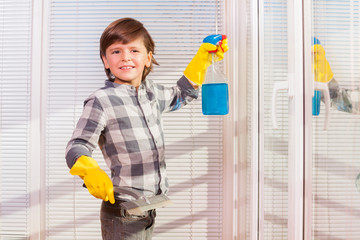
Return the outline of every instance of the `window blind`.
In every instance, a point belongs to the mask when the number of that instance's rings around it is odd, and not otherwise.
[[[0,108],[0,239],[25,239],[29,232],[29,163],[29,150],[30,94],[31,62],[31,37],[32,1],[28,0],[17,0],[13,1],[1,1],[0,4]]]
[[[319,117],[313,118],[313,155],[312,190],[313,194],[312,209],[312,239],[358,239],[360,234],[360,224],[359,220],[360,214],[360,194],[355,185],[356,177],[360,171],[359,150],[360,135],[359,122],[359,115],[342,112],[332,108],[330,114],[330,123],[328,131],[323,130],[324,115],[325,111],[323,103]],[[360,49],[359,36],[360,32],[359,23],[359,16],[360,12],[359,1],[355,0],[344,1],[314,0],[313,5],[313,35],[318,38],[325,50],[326,56],[336,79],[342,89],[350,89],[349,93],[358,91],[360,83],[359,74]],[[352,99],[355,103],[359,101],[358,97],[352,95]]]
[[[260,166],[263,170],[263,196],[261,202],[263,209],[264,218],[263,227],[263,238],[275,240],[287,239],[288,199],[288,105],[288,92],[285,90],[279,92],[276,101],[276,112],[272,113],[271,107],[273,90],[275,83],[288,81],[287,75],[288,69],[287,24],[288,20],[287,13],[287,0],[273,0],[271,1],[263,1],[263,29],[260,30],[260,43],[264,52],[260,52],[260,59],[263,63],[263,69],[259,69],[263,74],[263,82],[260,82],[260,86],[263,96],[263,103],[259,103],[264,106],[263,124],[264,132],[264,153],[262,166]],[[276,114],[278,122],[279,129],[274,129],[271,121],[272,114]]]
[[[191,0],[173,1],[160,0],[156,1],[84,1],[50,0],[48,38],[49,45],[46,120],[46,239],[101,239],[99,215],[100,200],[94,198],[83,188],[81,180],[70,175],[64,159],[64,150],[82,110],[83,100],[92,92],[104,84],[105,76],[99,54],[99,39],[103,30],[110,22],[123,17],[133,17],[143,22],[156,43],[155,57],[160,64],[147,78],[167,86],[173,86],[181,76],[183,71],[198,49],[203,38],[218,31],[222,33],[222,15],[224,2],[217,0],[189,1]],[[170,183],[170,197],[175,204],[164,209],[159,209],[155,227],[154,239],[221,239],[222,229],[222,118],[215,116],[203,116],[201,112],[201,98],[177,112],[168,113],[163,116],[166,150],[167,172]],[[94,157],[100,164],[106,170],[100,151],[96,150]]]

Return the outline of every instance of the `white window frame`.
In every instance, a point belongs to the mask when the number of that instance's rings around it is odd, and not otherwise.
[[[44,230],[44,211],[44,197],[43,199],[44,189],[43,180],[45,175],[44,156],[42,147],[44,135],[42,125],[44,121],[43,114],[43,100],[44,92],[42,83],[44,78],[43,72],[43,51],[43,24],[47,21],[43,21],[43,3],[48,1],[37,0],[33,0],[32,19],[32,38],[31,83],[31,104],[30,131],[30,142],[32,143],[30,147],[30,182],[31,180],[30,189],[30,239],[44,239],[41,234]]]
[[[224,194],[226,202],[224,205],[224,216],[230,216],[224,219],[224,239],[247,239],[246,232],[246,225],[250,224],[250,240],[257,240],[259,236],[258,230],[260,218],[259,217],[259,187],[261,187],[258,182],[259,172],[260,141],[259,128],[259,101],[258,97],[259,85],[259,73],[258,68],[260,63],[258,56],[259,51],[258,46],[258,13],[259,3],[257,0],[250,10],[252,12],[247,12],[247,0],[228,0],[226,3],[226,31],[228,35],[230,44],[230,50],[226,56],[226,71],[230,81],[230,115],[224,121]],[[251,37],[254,47],[251,52],[252,58],[252,78],[253,83],[252,94],[252,102],[248,105],[246,93],[247,70],[247,36],[249,27],[251,28]],[[251,137],[251,161],[250,180],[247,180],[246,170],[247,152],[247,107],[252,108]],[[250,197],[251,206],[247,205],[246,196],[248,187],[250,190]],[[250,219],[246,219],[246,209],[250,207]],[[249,16],[253,25],[249,26]]]

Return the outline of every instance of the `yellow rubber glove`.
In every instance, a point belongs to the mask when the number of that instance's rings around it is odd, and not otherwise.
[[[225,52],[229,49],[227,43],[227,39],[226,35],[211,35],[206,37],[203,42],[198,51],[186,68],[184,72],[185,77],[193,82],[199,86],[203,83],[207,68],[211,65],[212,61],[211,53],[216,53],[216,57],[215,61],[219,61],[223,59]]]
[[[111,180],[105,172],[100,168],[98,164],[93,158],[86,156],[80,156],[76,162],[70,170],[70,174],[79,176],[83,179],[86,186],[90,194],[97,198],[102,199],[105,201],[110,201],[113,205],[115,202],[114,196],[113,185]]]
[[[319,44],[316,44],[312,46],[312,50],[313,58],[312,69],[315,77],[315,81],[326,83],[327,83],[332,79],[334,75],[328,62],[325,56],[325,51],[323,47]]]

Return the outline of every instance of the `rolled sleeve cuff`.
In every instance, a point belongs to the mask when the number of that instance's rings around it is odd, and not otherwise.
[[[194,88],[189,81],[185,76],[183,76],[178,80],[177,84],[182,90],[186,92],[186,95],[191,97],[197,99],[199,95],[199,87],[198,89],[194,89]]]
[[[67,152],[66,157],[66,161],[69,168],[70,169],[71,169],[73,165],[74,165],[77,159],[81,156],[87,156],[91,157],[91,152],[86,149],[86,147],[80,146],[74,146]]]

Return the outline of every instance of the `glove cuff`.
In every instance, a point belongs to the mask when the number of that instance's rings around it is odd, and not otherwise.
[[[70,174],[74,175],[78,175],[83,178],[86,174],[87,170],[91,168],[99,168],[99,166],[97,162],[92,158],[87,156],[83,156],[79,157],[73,166],[70,170]]]

